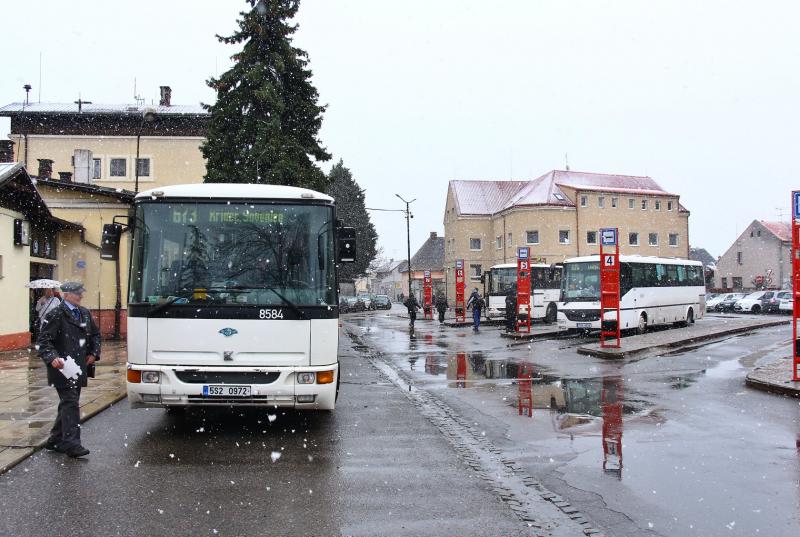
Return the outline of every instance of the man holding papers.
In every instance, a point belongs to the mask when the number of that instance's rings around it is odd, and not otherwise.
[[[48,313],[44,320],[37,343],[40,356],[47,365],[48,383],[56,388],[60,401],[56,420],[45,448],[49,450],[62,452],[73,458],[82,457],[89,454],[89,450],[81,445],[79,400],[81,388],[87,385],[87,371],[92,373],[95,361],[100,358],[100,332],[89,311],[80,304],[85,289],[81,282],[66,282],[61,287],[64,298],[62,304]]]

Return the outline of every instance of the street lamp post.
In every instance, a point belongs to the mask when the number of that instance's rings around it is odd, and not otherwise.
[[[395,195],[400,199],[406,204],[405,215],[407,222],[407,252],[408,274],[408,284],[409,296],[412,292],[412,272],[410,250],[410,221],[411,215],[409,205],[415,201],[415,199],[408,201],[398,194]]]

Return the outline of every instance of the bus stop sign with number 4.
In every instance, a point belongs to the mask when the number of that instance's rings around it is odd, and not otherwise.
[[[612,255],[605,254],[607,255],[604,255],[604,265],[607,267],[611,267],[615,266],[615,257],[612,253]]]

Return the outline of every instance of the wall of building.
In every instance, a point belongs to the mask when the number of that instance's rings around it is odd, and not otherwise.
[[[101,178],[91,182],[100,186],[133,190],[135,182],[135,170],[133,165],[136,155],[136,136],[91,136],[28,135],[27,169],[31,175],[37,175],[38,159],[53,159],[53,178],[58,179],[58,172],[73,172],[72,159],[75,149],[87,149],[92,151],[94,158],[101,158]],[[150,176],[139,176],[139,190],[144,190],[158,186],[177,184],[202,182],[205,171],[205,162],[200,151],[203,137],[183,137],[141,136],[139,158],[150,158]],[[110,158],[126,158],[126,177],[110,177]],[[24,142],[18,134],[9,136],[15,143],[15,159],[21,162],[24,158]]]
[[[716,288],[733,289],[733,278],[741,278],[743,290],[752,290],[756,288],[753,281],[756,276],[766,276],[768,271],[772,270],[772,281],[769,288],[791,288],[791,259],[790,244],[782,242],[758,222],[754,220],[745,230],[719,260],[716,265],[717,269],[714,276],[714,283]],[[741,251],[741,264],[738,256]],[[724,277],[726,281],[724,286],[722,281]]]
[[[24,287],[29,280],[30,274],[30,246],[17,246],[13,244],[14,219],[24,219],[23,214],[0,207],[0,294],[3,298],[3,315],[0,315],[0,350],[18,349],[26,347],[30,342],[29,321],[30,323],[29,310],[30,290]]]

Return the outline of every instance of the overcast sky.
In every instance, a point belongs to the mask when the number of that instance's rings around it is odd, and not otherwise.
[[[677,193],[690,212],[690,242],[719,257],[752,219],[789,219],[790,190],[800,187],[800,165],[796,157],[800,119],[800,34],[796,29],[800,7],[796,2],[676,1],[584,1],[350,0],[302,0],[295,43],[308,52],[322,103],[329,104],[320,137],[335,159],[343,159],[364,189],[369,207],[401,208],[395,192],[413,199],[412,251],[433,231],[443,232],[442,218],[449,179],[528,179],[565,166],[566,153],[572,170],[651,176],[669,192]],[[33,85],[32,100],[71,102],[81,96],[96,103],[133,102],[134,88],[149,101],[158,98],[158,85],[172,85],[174,105],[209,102],[214,96],[204,83],[208,76],[227,69],[232,48],[218,44],[213,34],[233,31],[238,12],[248,5],[242,0],[139,0],[135,2],[29,0],[3,4],[5,44],[0,81],[0,103],[23,100],[25,82]],[[405,256],[405,230],[401,213],[374,213],[374,218],[386,256]],[[8,121],[1,119],[0,136],[8,134]],[[39,83],[39,53],[42,57],[42,79]]]

